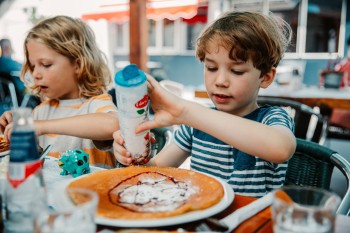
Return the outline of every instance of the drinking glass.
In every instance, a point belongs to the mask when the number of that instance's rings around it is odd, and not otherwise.
[[[334,193],[323,189],[310,187],[296,186],[286,186],[274,191],[274,197],[272,205],[273,227],[275,233],[329,233],[334,232],[334,227],[336,211],[341,201],[340,197]]]
[[[98,195],[93,191],[88,189],[78,188],[73,188],[66,190],[66,195],[55,194],[53,206],[46,211],[39,214],[36,218],[34,223],[35,229],[35,233],[72,233],[74,232],[95,233],[96,231],[95,215],[98,202]],[[80,200],[79,203],[74,202],[71,197],[78,198]]]

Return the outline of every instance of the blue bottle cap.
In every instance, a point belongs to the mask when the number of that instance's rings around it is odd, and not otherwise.
[[[115,75],[115,83],[121,86],[128,87],[138,86],[139,85],[143,83],[147,80],[145,73],[141,70],[139,70],[136,64],[131,64],[118,71]]]

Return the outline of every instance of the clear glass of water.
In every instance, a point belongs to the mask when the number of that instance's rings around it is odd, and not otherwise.
[[[55,194],[53,206],[46,211],[39,213],[34,222],[35,233],[72,233],[74,232],[95,233],[96,229],[95,216],[98,203],[98,195],[93,190],[78,188],[72,188],[67,190],[64,194],[57,193]]]
[[[274,191],[274,197],[272,206],[273,224],[274,233],[330,233],[334,231],[336,211],[341,201],[340,197],[335,193],[319,188],[296,186],[286,186]]]

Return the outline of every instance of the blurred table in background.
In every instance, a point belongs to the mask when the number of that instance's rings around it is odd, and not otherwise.
[[[272,85],[266,89],[260,89],[259,96],[279,97],[282,98],[290,99],[301,102],[309,106],[314,107],[326,107],[330,109],[338,108],[339,109],[345,109],[350,110],[350,89],[334,89],[330,88],[308,87],[303,87],[296,89],[287,88],[282,86]],[[208,98],[207,94],[205,90],[196,90],[194,94],[194,98]]]
[[[305,104],[312,107],[327,107],[330,109],[334,109],[336,108],[341,109],[345,109],[350,110],[350,89],[334,89],[330,88],[308,87],[301,87],[300,89],[294,90],[276,86],[273,86],[266,89],[261,89],[258,96],[265,96],[278,97],[296,100]]]

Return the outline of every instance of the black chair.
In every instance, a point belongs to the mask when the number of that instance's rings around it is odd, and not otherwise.
[[[293,185],[317,187],[329,190],[334,167],[338,168],[345,177],[347,182],[347,190],[337,211],[338,214],[346,215],[349,216],[350,204],[350,163],[338,153],[325,146],[309,141],[303,139],[297,138],[297,147],[294,155],[289,161],[286,176],[285,185]]]
[[[17,108],[18,106],[18,100],[16,90],[14,83],[9,80],[6,79],[1,76],[0,77],[0,115],[5,111],[9,110],[13,108]]]
[[[330,124],[328,128],[327,135],[327,139],[337,139],[346,140],[350,140],[350,129],[345,128],[341,126],[334,124]]]
[[[349,140],[350,138],[350,129],[349,129],[338,124],[334,123],[330,121],[328,126],[327,129],[327,136],[326,134],[327,139],[332,139]],[[320,112],[323,116],[327,116],[330,119],[333,113],[333,109],[327,106],[322,105],[320,108],[319,106]]]
[[[320,144],[324,144],[327,135],[328,121],[328,117],[322,115],[312,108],[306,105],[299,102],[287,99],[276,97],[258,97],[257,101],[259,105],[263,105],[278,106],[283,107],[293,119],[295,124],[295,131],[294,133],[296,137],[316,142]]]
[[[173,131],[171,127],[165,127],[161,128],[157,128],[151,129],[151,131],[153,134],[155,138],[155,143],[152,143],[152,148],[154,155],[158,154],[162,149],[171,143],[173,136]]]

